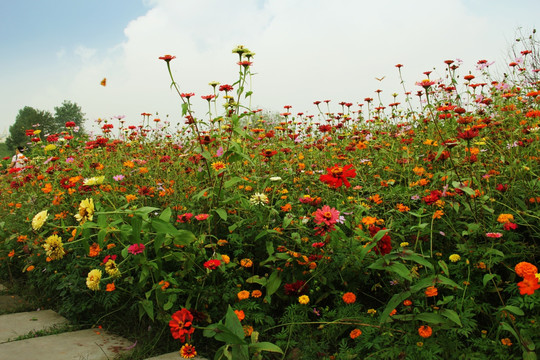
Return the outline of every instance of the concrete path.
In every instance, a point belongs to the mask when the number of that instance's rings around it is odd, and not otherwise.
[[[68,324],[68,320],[51,310],[45,310],[43,311],[24,312],[9,314],[0,316],[0,344],[5,342],[12,341],[18,337],[38,332],[39,331],[48,330],[61,327],[63,325]]]

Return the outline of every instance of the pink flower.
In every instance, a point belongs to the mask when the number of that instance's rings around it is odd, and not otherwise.
[[[196,220],[201,221],[206,220],[209,216],[209,214],[198,214],[200,215],[196,215],[195,218]]]
[[[499,238],[503,236],[503,234],[502,233],[498,233],[488,232],[490,233],[485,233],[486,237],[493,238]]]
[[[128,252],[132,254],[133,255],[142,254],[145,248],[145,245],[141,243],[138,244],[133,244],[128,247]]]
[[[177,222],[184,223],[190,222],[190,220],[193,216],[193,214],[191,213],[183,213],[185,214],[178,215],[177,218]]]
[[[324,205],[321,209],[317,209],[315,213],[315,221],[318,225],[323,223],[327,226],[331,226],[338,222],[339,218],[340,212],[335,209],[336,208],[331,208],[327,205]]]

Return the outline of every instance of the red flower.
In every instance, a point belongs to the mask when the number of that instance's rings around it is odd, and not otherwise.
[[[475,128],[476,129],[471,129],[458,133],[457,137],[466,140],[470,140],[478,136],[479,134],[479,130]]]
[[[305,281],[300,280],[293,283],[286,284],[285,283],[284,288],[285,295],[295,296],[307,293],[308,289],[308,287]]]
[[[356,174],[355,169],[351,169],[353,165],[347,165],[343,167],[336,164],[332,167],[327,169],[327,174],[321,175],[318,179],[330,187],[335,188],[340,188],[344,183],[347,188],[351,186],[347,178],[355,178]]]
[[[203,266],[208,269],[213,270],[217,268],[217,267],[221,265],[221,261],[220,260],[212,259],[213,260],[209,260],[204,263]]]
[[[387,233],[377,242],[377,244],[374,249],[375,253],[378,254],[385,255],[390,253],[392,249],[391,241],[391,237],[389,236],[387,231]],[[382,229],[373,225],[369,227],[370,236],[371,234],[372,238],[374,236],[381,230],[386,230],[385,226]]]
[[[169,55],[165,55],[158,58],[161,60],[163,60],[167,62],[167,63],[171,61],[171,60],[176,58],[175,56]]]
[[[178,311],[172,315],[172,320],[169,321],[170,330],[172,335],[174,339],[178,339],[183,342],[185,342],[186,334],[189,340],[191,335],[195,330],[192,326],[193,316],[189,310],[183,308],[182,310]]]
[[[133,255],[135,255],[143,253],[145,248],[145,245],[141,243],[137,244],[133,244],[128,247],[128,252],[132,254]]]
[[[220,85],[219,90],[220,91],[224,91],[226,92],[234,90],[232,86],[227,84],[222,84],[224,85]]]
[[[277,151],[269,149],[265,149],[261,151],[260,155],[264,157],[269,158],[277,154]]]

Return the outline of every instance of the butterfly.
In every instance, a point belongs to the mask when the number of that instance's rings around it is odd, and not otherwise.
[[[105,78],[104,77],[100,84],[103,86],[106,86],[107,79]]]
[[[384,80],[386,76],[384,76],[380,78],[375,77],[376,80],[380,81]]]

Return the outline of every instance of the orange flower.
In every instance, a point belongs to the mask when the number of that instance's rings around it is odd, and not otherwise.
[[[343,301],[347,304],[352,304],[356,302],[356,296],[355,294],[351,292],[346,292],[342,297]]]
[[[253,264],[252,260],[248,258],[245,258],[241,260],[240,263],[241,266],[247,268],[251,267]]]
[[[427,325],[423,325],[418,328],[418,332],[421,337],[425,338],[429,338],[432,334],[432,329],[431,327]]]
[[[281,206],[281,210],[284,212],[289,212],[291,210],[292,206],[290,203],[285,204],[287,205]]]
[[[253,327],[249,325],[244,325],[243,328],[244,333],[246,337],[252,336],[251,335],[253,332]]]
[[[161,290],[164,291],[170,286],[170,283],[166,281],[162,280],[157,284],[161,286]]]
[[[253,290],[251,294],[252,297],[254,298],[258,298],[262,296],[262,292],[259,290]]]
[[[52,190],[52,185],[51,183],[47,183],[44,188],[41,189],[43,193],[50,193]]]
[[[502,345],[509,346],[513,345],[512,344],[511,340],[508,338],[505,338],[501,339],[501,341]]]
[[[250,294],[249,291],[243,290],[237,294],[238,299],[241,301],[249,298]]]
[[[436,210],[432,217],[434,219],[440,219],[444,214],[445,213],[441,210]]]
[[[8,253],[8,257],[13,257],[15,254],[15,250],[14,249],[12,250]]]
[[[95,257],[99,255],[101,251],[99,244],[95,243],[93,243],[90,248],[89,251],[89,257]]]
[[[425,294],[428,297],[433,297],[438,295],[438,291],[436,287],[432,286],[431,286],[426,289]]]
[[[351,339],[354,339],[358,337],[362,334],[362,331],[359,329],[355,329],[351,331],[349,336],[350,336]]]
[[[518,283],[517,285],[519,288],[521,296],[522,295],[533,295],[536,290],[540,289],[540,284],[538,283],[538,279],[537,277],[533,275],[534,276],[528,276],[524,277],[524,280]]]
[[[245,319],[245,314],[243,310],[234,310],[234,311],[237,316],[240,322],[241,321]]]
[[[28,236],[26,235],[19,235],[17,239],[17,242],[25,242],[28,238]]]
[[[404,301],[403,304],[405,306],[410,306],[412,305],[412,301],[408,299]]]
[[[110,283],[106,285],[106,290],[107,292],[111,292],[115,290],[116,288],[114,283]]]
[[[35,269],[35,266],[31,265],[27,267],[26,271],[29,272]]]
[[[534,276],[538,271],[537,267],[530,263],[526,262],[519,262],[515,267],[515,271],[517,275],[524,278],[530,276]]]

